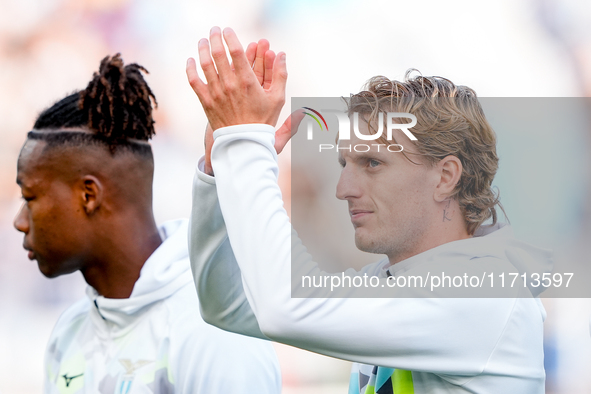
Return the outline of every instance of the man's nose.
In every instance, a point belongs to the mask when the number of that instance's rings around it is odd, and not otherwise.
[[[23,203],[13,222],[14,227],[19,231],[24,233],[28,233],[29,230],[28,211],[26,204],[27,203]]]
[[[336,197],[341,200],[348,200],[348,199],[360,197],[360,189],[359,180],[352,169],[345,167],[342,171],[337,185],[336,192]]]

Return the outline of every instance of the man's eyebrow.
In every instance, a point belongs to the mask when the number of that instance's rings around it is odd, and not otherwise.
[[[368,151],[370,152],[356,152],[353,156],[352,154],[352,159],[355,161],[360,161],[372,159],[376,159],[378,156],[375,154],[378,152],[374,152]]]
[[[18,176],[16,179],[16,183],[20,186],[22,186],[22,182],[20,178]]]

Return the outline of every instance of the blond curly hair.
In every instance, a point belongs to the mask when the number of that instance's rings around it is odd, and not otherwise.
[[[407,71],[403,82],[392,80],[382,76],[373,77],[365,85],[361,92],[351,96],[348,101],[349,113],[357,112],[365,118],[373,131],[379,112],[406,112],[416,116],[417,124],[410,130],[417,139],[415,145],[419,155],[432,165],[449,155],[455,156],[461,161],[463,168],[461,177],[450,197],[457,200],[465,220],[468,233],[472,234],[487,219],[491,218],[494,225],[497,220],[496,206],[503,210],[499,202],[499,195],[492,188],[492,182],[498,168],[498,157],[496,151],[496,136],[485,116],[474,90],[465,86],[459,86],[445,78],[439,77],[411,76],[416,70],[412,69]],[[383,134],[377,141],[388,145],[397,141],[387,141]],[[418,164],[409,157],[412,153],[404,152],[405,156],[413,163]],[[401,119],[400,123],[408,122],[408,119]]]

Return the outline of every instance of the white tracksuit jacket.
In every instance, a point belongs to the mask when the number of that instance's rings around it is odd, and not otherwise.
[[[198,170],[194,182],[189,245],[192,267],[204,319],[224,329],[257,337],[270,339],[311,351],[360,363],[354,365],[350,393],[500,393],[539,394],[544,392],[543,341],[543,323],[545,313],[539,298],[501,298],[291,298],[292,260],[297,274],[318,275],[320,271],[293,230],[285,211],[277,181],[278,171],[273,128],[267,125],[251,124],[223,128],[215,131],[212,157],[215,179]],[[347,275],[371,274],[385,277],[387,269],[394,276],[399,269],[409,273],[426,263],[444,267],[481,265],[521,271],[531,265],[551,265],[551,254],[512,239],[510,227],[506,226],[487,235],[441,245],[388,268],[388,260],[369,265],[359,272],[348,270]]]
[[[277,359],[270,343],[224,331],[204,323],[196,307],[198,302],[189,264],[187,242],[188,220],[166,222],[160,229],[163,242],[145,263],[129,299],[110,299],[99,296],[91,286],[87,287],[87,298],[81,300],[65,311],[57,322],[49,341],[46,356],[46,370],[45,393],[83,393],[120,394],[155,393],[159,394],[186,393],[216,394],[221,393],[280,393],[281,385]]]

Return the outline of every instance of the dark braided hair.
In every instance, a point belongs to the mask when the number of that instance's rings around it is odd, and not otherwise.
[[[48,143],[48,147],[63,144],[77,145],[84,144],[106,144],[112,153],[121,148],[152,156],[149,144],[138,142],[151,140],[155,133],[152,112],[152,100],[157,108],[157,101],[152,91],[143,77],[142,72],[149,73],[144,67],[134,63],[125,66],[119,53],[114,56],[107,56],[101,61],[98,73],[96,71],[86,89],[69,95],[41,113],[34,124],[34,130],[86,127],[93,133],[78,132],[70,130],[50,133],[30,132],[28,137],[32,139],[43,139]]]

